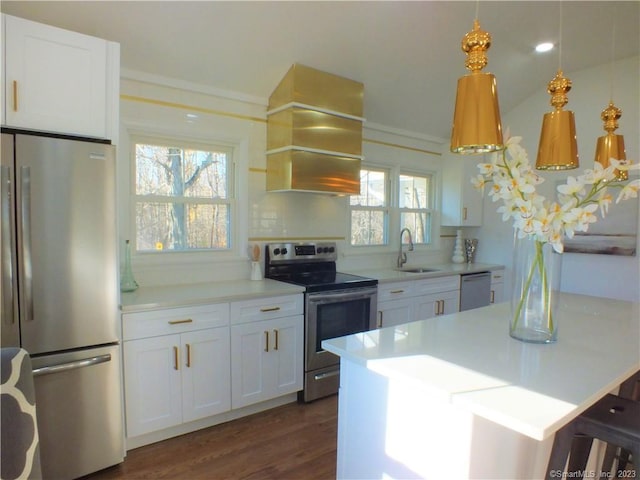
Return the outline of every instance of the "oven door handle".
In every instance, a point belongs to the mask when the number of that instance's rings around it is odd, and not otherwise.
[[[308,295],[309,302],[318,303],[331,303],[340,301],[361,299],[362,298],[369,298],[374,295],[377,295],[377,288],[372,288],[370,289],[353,291],[353,290],[342,293],[334,291],[330,293],[322,292],[323,293],[311,294]]]

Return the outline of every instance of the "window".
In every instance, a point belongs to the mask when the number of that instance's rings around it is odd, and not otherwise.
[[[387,245],[388,219],[389,215],[388,204],[388,172],[381,169],[362,168],[360,173],[361,185],[361,194],[350,196],[351,216],[351,244],[356,246],[367,245]]]
[[[230,246],[233,212],[235,206],[233,191],[233,149],[225,146],[211,145],[198,145],[176,141],[168,141],[160,139],[133,138],[134,147],[135,211],[135,228],[136,250],[140,252],[164,251],[228,250]]]
[[[431,193],[432,189],[430,188],[431,176],[420,176],[416,175],[400,174],[399,179],[399,192],[398,204],[400,212],[400,228],[409,228],[413,235],[413,241],[417,244],[426,244],[431,243]]]
[[[400,172],[396,169],[387,170],[379,168],[371,168],[366,166],[361,169],[361,194],[350,196],[351,226],[351,246],[379,246],[388,245],[389,231],[399,231],[403,228],[409,228],[412,234],[414,244],[430,244],[432,227],[431,222],[433,215],[433,191],[431,175]],[[391,195],[388,188],[391,180],[395,183],[393,202],[389,202]]]

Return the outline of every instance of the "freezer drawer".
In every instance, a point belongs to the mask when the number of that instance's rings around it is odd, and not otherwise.
[[[121,356],[119,344],[105,347],[86,349],[69,353],[50,355],[32,358],[36,395],[36,404],[43,478],[68,479],[80,477],[123,461],[125,449],[121,383]]]

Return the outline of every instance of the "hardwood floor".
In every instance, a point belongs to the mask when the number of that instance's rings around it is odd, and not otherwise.
[[[261,479],[295,480],[302,479],[336,479],[337,394],[308,404],[293,403],[237,420],[129,451],[124,463],[87,476],[84,480],[137,479]]]

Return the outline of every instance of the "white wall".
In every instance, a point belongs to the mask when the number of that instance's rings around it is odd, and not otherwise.
[[[575,113],[580,163],[580,169],[567,172],[544,172],[546,188],[544,194],[551,197],[547,190],[559,181],[564,181],[567,175],[577,176],[586,168],[593,168],[596,138],[605,134],[600,114],[610,101],[610,64],[601,67],[575,72],[565,72],[565,76],[571,79],[573,86],[568,95],[569,101],[564,110],[571,110]],[[638,253],[635,257],[623,256],[568,253],[563,255],[562,283],[561,287],[563,291],[636,301],[640,301],[640,289],[639,285],[640,259]],[[616,62],[614,70],[615,74],[614,103],[623,110],[619,128],[616,133],[624,135],[627,159],[636,162],[640,161],[640,125],[639,121],[640,105],[640,58],[636,57]],[[551,109],[545,84],[540,90],[518,106],[503,116],[503,128],[509,128],[512,134],[523,137],[522,145],[527,149],[531,162],[535,162],[543,115]],[[484,226],[475,232],[480,240],[477,260],[511,266],[513,233],[511,224],[504,223],[496,212],[498,205],[484,198]],[[509,285],[509,267],[505,284]],[[498,88],[505,79],[498,79]],[[550,80],[555,72],[550,72]]]
[[[248,244],[287,241],[329,240],[338,242],[340,269],[356,270],[369,267],[394,266],[399,238],[391,237],[391,247],[372,249],[348,248],[348,197],[307,193],[281,192],[266,192],[266,99],[247,98],[231,92],[221,92],[216,89],[125,70],[121,83],[120,114],[121,118],[120,141],[118,148],[119,228],[121,245],[134,234],[131,200],[131,134],[150,134],[225,143],[236,148],[238,206],[240,217],[231,252],[149,253],[132,255],[133,274],[141,285],[166,285],[249,278],[249,260],[246,253]],[[442,162],[440,154],[442,140],[365,124],[363,149],[366,161],[391,164],[419,172],[432,172],[438,180]],[[451,243],[449,235],[440,242],[440,230],[435,228],[435,245],[428,248],[418,248],[410,254],[412,263],[439,263],[450,257]],[[196,114],[198,118],[188,118],[187,113]]]

